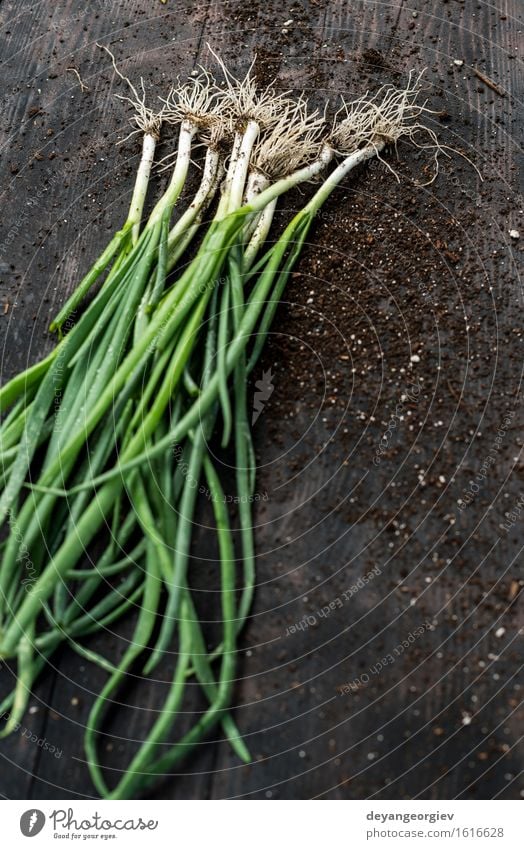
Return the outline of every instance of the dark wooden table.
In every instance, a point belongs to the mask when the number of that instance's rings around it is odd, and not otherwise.
[[[483,176],[456,154],[440,158],[440,175],[432,185],[419,187],[431,173],[431,157],[402,146],[399,181],[378,161],[340,188],[320,218],[279,313],[262,368],[272,368],[274,391],[255,427],[260,492],[268,495],[257,507],[258,586],[253,617],[242,638],[234,713],[253,755],[253,764],[242,767],[217,733],[179,773],[158,784],[157,798],[517,798],[524,795],[522,732],[522,518],[522,420],[520,402],[523,343],[519,266],[524,234],[517,180],[522,148],[522,8],[517,0],[392,0],[334,0],[185,3],[150,0],[71,2],[4,0],[0,6],[1,134],[0,317],[3,379],[48,349],[47,323],[124,215],[137,159],[136,142],[115,145],[126,134],[127,108],[113,96],[123,91],[97,41],[112,48],[126,73],[162,90],[203,63],[212,65],[208,43],[241,75],[256,53],[262,79],[276,75],[281,88],[303,89],[316,101],[352,96],[425,68],[428,97],[440,139],[470,157]],[[21,732],[0,743],[0,794],[8,798],[85,798],[94,794],[83,759],[82,732],[93,693],[105,680],[65,649],[37,688]],[[107,765],[119,770],[130,757],[129,741],[141,739],[163,691],[159,682],[142,690],[139,703],[116,723]],[[195,557],[193,568],[204,592],[208,567]],[[351,594],[349,588],[374,570],[367,584]],[[59,748],[54,755],[29,736]],[[113,635],[92,644],[112,648]]]

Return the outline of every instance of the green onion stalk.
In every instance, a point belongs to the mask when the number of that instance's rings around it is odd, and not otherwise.
[[[32,461],[37,451],[44,453],[40,476],[52,478],[57,472],[62,482],[72,472],[79,481],[107,460],[122,434],[121,422],[110,430],[98,428],[93,436],[94,450],[87,444],[79,445],[63,458],[61,447],[71,434],[82,432],[84,414],[98,395],[126,352],[132,327],[141,324],[143,298],[158,297],[159,268],[167,263],[168,248],[175,251],[187,228],[179,223],[169,230],[171,212],[183,189],[189,168],[191,145],[200,128],[214,120],[212,102],[205,114],[195,112],[202,100],[202,81],[198,79],[180,91],[179,113],[192,113],[181,120],[176,161],[168,188],[133,246],[118,258],[94,300],[44,364],[51,367],[39,371],[38,388],[23,375],[17,377],[2,390],[3,400],[11,401],[25,389],[25,395],[4,421],[3,466],[5,484],[0,497],[0,510],[8,519],[11,533],[6,543],[0,568],[0,609],[4,628],[16,613],[19,604],[31,594],[32,586],[44,563],[52,559],[61,537],[74,530],[74,523],[87,499],[86,493],[70,508],[66,505],[67,521],[56,522],[56,496],[33,491],[22,501],[31,479]],[[132,241],[135,224],[140,224],[157,129],[149,115],[147,130],[144,136],[143,151],[127,223],[123,231]],[[202,184],[185,219],[197,220],[204,210],[217,183],[219,160],[210,149]],[[58,330],[69,320],[121,237],[120,232],[103,259],[80,285],[54,322]],[[112,412],[127,415],[132,385],[128,382],[122,397]],[[62,583],[54,588],[55,602],[65,597]],[[53,409],[50,402],[59,396],[60,406]],[[25,564],[30,574],[19,581]],[[151,280],[151,270],[156,262],[156,276]],[[87,456],[81,459],[81,448],[87,448]],[[10,724],[16,724],[16,716],[12,712]]]
[[[3,475],[0,510],[9,527],[0,565],[0,656],[17,663],[17,684],[6,700],[12,718],[2,730],[6,735],[23,714],[33,682],[57,647],[64,643],[108,674],[107,682],[94,700],[86,728],[86,759],[96,791],[104,798],[128,798],[143,792],[220,728],[239,758],[248,763],[250,755],[231,714],[240,632],[249,615],[255,588],[255,547],[252,512],[256,473],[248,406],[248,379],[260,356],[289,277],[321,207],[351,171],[406,137],[419,147],[440,150],[434,134],[419,119],[431,111],[417,102],[419,80],[411,77],[405,90],[388,87],[345,106],[329,130],[321,114],[309,111],[307,100],[276,93],[271,86],[259,92],[250,71],[240,82],[223,67],[226,84],[219,88],[206,73],[164,100],[161,120],[178,124],[178,147],[169,185],[142,228],[140,222],[150,170],[141,162],[125,238],[86,288],[84,280],[54,323],[59,330],[106,268],[110,270],[96,295],[58,346],[52,360],[31,378],[15,378],[0,394],[7,415],[2,426]],[[175,658],[163,705],[138,750],[113,787],[108,785],[98,753],[108,707],[119,704],[119,690],[135,675],[149,679],[166,653]],[[221,639],[210,650],[192,590],[190,561],[200,482],[212,502],[220,571]],[[234,441],[239,530],[234,532],[218,470],[209,450],[209,440],[220,427],[223,447]],[[89,636],[112,626],[135,610],[135,630],[118,664],[88,646]],[[321,182],[307,203],[274,235],[274,212],[282,195],[311,181]],[[180,206],[196,138],[206,146],[200,186],[186,208],[172,224],[173,208]],[[189,689],[196,683],[209,705],[182,737],[173,737]],[[220,188],[220,196],[213,213],[209,211]],[[58,388],[58,410],[51,409]]]

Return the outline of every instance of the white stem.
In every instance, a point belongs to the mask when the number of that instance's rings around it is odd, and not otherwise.
[[[134,189],[129,210],[127,222],[132,224],[132,237],[133,243],[136,243],[139,235],[140,224],[142,217],[144,204],[156,146],[156,138],[149,133],[145,133],[143,138],[141,159],[137,173]]]
[[[217,190],[222,174],[218,153],[216,156],[216,167],[212,178],[204,174],[201,185],[195,199],[201,194],[195,212],[191,219],[187,218],[183,228],[179,227],[180,221],[171,230],[168,243],[169,247],[168,270],[171,270],[192,240],[198,231],[203,215],[211,202]],[[209,175],[212,168],[211,163],[209,169]],[[214,157],[210,157],[215,165]]]
[[[258,194],[270,185],[270,179],[259,171],[253,169],[248,176],[247,184],[244,197],[245,197],[245,202],[249,203]]]
[[[236,166],[231,186],[229,199],[228,212],[234,211],[241,206],[248,173],[252,150],[260,132],[259,123],[250,119],[244,132]]]
[[[267,204],[290,189],[317,176],[326,166],[330,162],[334,155],[333,149],[325,144],[318,159],[306,166],[281,179],[266,189],[248,204],[245,205],[255,212],[262,211]]]
[[[244,203],[248,204],[259,194],[270,185],[270,180],[260,172],[255,170],[250,172],[244,194]],[[254,232],[263,213],[259,213],[248,217],[243,229],[244,242],[247,242]]]
[[[165,193],[156,205],[149,219],[148,226],[152,226],[160,220],[165,210],[170,207],[173,207],[180,195],[184,186],[190,164],[192,140],[197,130],[197,126],[188,120],[184,120],[181,125],[178,144],[177,157],[171,180]]]
[[[325,201],[336,187],[347,175],[352,170],[360,164],[376,156],[385,146],[385,142],[377,142],[377,143],[355,151],[349,155],[331,172],[318,190],[305,207],[305,210],[316,211]]]
[[[176,242],[184,232],[192,226],[205,204],[209,203],[216,189],[217,177],[220,161],[220,157],[218,152],[212,149],[208,149],[206,156],[202,178],[200,185],[191,204],[177,222],[171,230],[168,237],[168,247],[170,251]]]
[[[276,198],[269,202],[260,214],[251,238],[245,250],[244,257],[245,268],[249,269],[253,262],[260,248],[264,243],[271,227],[275,210],[277,205],[278,199]]]
[[[222,190],[222,195],[217,209],[216,218],[221,219],[227,214],[231,187],[235,171],[242,142],[242,134],[237,132],[235,135],[229,160],[226,178]]]

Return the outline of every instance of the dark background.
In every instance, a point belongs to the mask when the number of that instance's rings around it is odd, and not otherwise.
[[[179,773],[156,785],[158,798],[517,798],[524,794],[522,734],[522,523],[516,509],[508,531],[502,527],[522,493],[520,389],[523,341],[519,262],[524,236],[518,180],[522,140],[522,26],[517,1],[337,0],[187,3],[154,0],[33,3],[5,0],[0,4],[1,136],[0,313],[3,380],[48,349],[47,323],[125,215],[138,155],[137,142],[116,143],[127,134],[128,108],[113,96],[125,92],[96,41],[111,47],[124,71],[136,82],[141,74],[152,97],[202,62],[213,69],[208,42],[240,76],[256,54],[260,79],[305,92],[317,103],[356,96],[385,82],[404,83],[409,69],[426,69],[427,92],[438,137],[473,160],[484,179],[459,155],[440,156],[440,174],[432,186],[420,187],[431,175],[432,157],[402,145],[398,181],[383,163],[373,162],[339,189],[319,219],[287,292],[256,380],[271,367],[274,390],[255,427],[261,501],[256,510],[259,582],[253,616],[242,637],[234,715],[254,756],[252,765],[241,766],[217,733]],[[0,743],[0,794],[8,798],[84,798],[94,794],[83,760],[82,735],[92,696],[106,678],[65,649],[35,691],[23,728],[62,750],[56,758],[19,733]],[[160,703],[168,668],[130,699],[137,707],[114,719],[106,763],[116,771],[124,765]],[[195,585],[208,587],[214,563],[205,560],[206,534],[201,534],[201,557],[192,561]],[[339,607],[335,600],[375,567],[376,577]],[[92,642],[101,651],[116,651],[118,635],[108,634]],[[480,487],[463,510],[458,502],[477,474]],[[316,619],[313,626],[285,635],[306,613]],[[213,619],[215,600],[203,591],[203,607]],[[361,686],[344,696],[337,689],[361,677]],[[159,149],[158,158],[173,149],[169,136]],[[432,626],[398,650],[425,622]],[[335,601],[330,615],[319,617],[318,609]],[[395,663],[381,663],[396,647]],[[78,69],[86,91],[68,68]],[[520,242],[508,231],[521,228]],[[193,710],[203,708],[195,693]]]

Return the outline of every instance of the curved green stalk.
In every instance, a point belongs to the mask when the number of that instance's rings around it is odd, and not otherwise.
[[[161,581],[160,574],[154,555],[154,550],[149,548],[147,560],[146,578],[143,601],[132,639],[122,659],[97,698],[92,707],[86,724],[85,745],[88,765],[92,780],[100,794],[104,797],[109,797],[109,792],[104,780],[98,758],[96,743],[100,725],[112,695],[120,684],[134,662],[146,647],[154,627],[160,596]]]
[[[142,771],[146,770],[150,759],[155,751],[156,747],[164,742],[176,715],[180,709],[184,693],[186,672],[190,659],[190,630],[186,621],[187,613],[184,603],[181,610],[180,625],[180,647],[174,677],[167,697],[155,723],[115,789],[106,796],[110,799],[124,799],[131,798],[137,785],[141,780]]]
[[[120,786],[107,797],[111,799],[127,798],[139,791],[147,788],[155,777],[164,773],[171,769],[193,750],[221,720],[230,702],[233,689],[236,659],[235,594],[234,554],[232,546],[224,494],[218,478],[212,466],[205,458],[206,476],[217,497],[213,501],[219,539],[221,563],[223,638],[223,650],[219,681],[214,701],[203,715],[178,743],[174,744],[167,753],[152,763],[141,763],[141,773],[129,773],[124,789]]]

